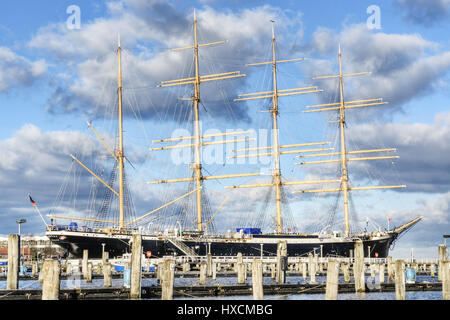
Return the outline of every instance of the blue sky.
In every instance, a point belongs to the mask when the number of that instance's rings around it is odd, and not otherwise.
[[[189,109],[176,98],[190,95],[189,89],[167,90],[154,88],[159,82],[189,75],[193,60],[189,53],[170,55],[166,49],[190,44],[193,13],[197,9],[201,42],[229,40],[227,45],[201,50],[202,73],[240,71],[248,77],[203,87],[205,110],[202,115],[204,129],[266,129],[271,126],[268,114],[260,112],[270,101],[259,103],[232,103],[238,94],[270,89],[270,68],[247,68],[244,64],[261,61],[270,56],[271,19],[275,20],[279,56],[287,58],[306,57],[305,62],[279,65],[279,83],[282,88],[317,85],[325,94],[286,98],[280,102],[281,143],[285,144],[333,139],[337,131],[328,122],[333,116],[301,114],[305,106],[332,100],[336,84],[329,81],[313,82],[313,76],[337,72],[337,48],[341,43],[345,70],[352,72],[370,71],[373,75],[346,81],[346,95],[350,98],[385,98],[389,106],[349,115],[349,139],[354,147],[395,147],[400,160],[356,165],[352,177],[355,185],[379,185],[406,184],[408,189],[362,194],[354,200],[360,222],[368,217],[384,228],[388,216],[398,225],[422,214],[424,220],[396,244],[394,254],[408,257],[411,246],[421,256],[434,256],[443,234],[449,232],[450,222],[450,126],[450,41],[447,34],[450,24],[450,4],[449,0],[343,1],[188,1],[130,0],[88,1],[64,1],[48,0],[36,2],[22,0],[3,4],[0,19],[0,103],[3,113],[0,122],[0,150],[4,156],[0,164],[0,186],[4,191],[0,197],[0,213],[4,218],[0,233],[7,234],[16,231],[15,219],[20,215],[30,220],[23,228],[24,232],[39,234],[44,232],[40,220],[27,201],[27,194],[32,193],[46,214],[51,210],[71,163],[69,153],[102,158],[106,153],[85,124],[89,120],[113,143],[113,125],[100,117],[115,104],[116,40],[120,31],[124,50],[125,104],[130,106],[126,116],[126,137],[130,158],[136,169],[130,173],[137,211],[148,211],[186,191],[187,185],[178,185],[174,191],[165,186],[150,188],[145,182],[156,179],[190,177],[188,165],[175,166],[167,161],[168,153],[148,153],[152,140],[170,137],[176,128],[189,128]],[[267,192],[255,189],[247,194],[230,193],[235,199],[222,209],[233,213],[232,218],[218,215],[216,225],[240,221],[240,217],[258,207]],[[294,217],[309,226],[333,203],[331,198],[296,199],[289,188],[288,195]],[[335,168],[297,167],[294,156],[282,159],[283,175],[287,180],[329,176]],[[204,168],[210,174],[238,173],[261,170],[259,163],[238,165],[213,164]],[[212,213],[220,206],[224,186],[257,181],[248,179],[210,183]],[[81,29],[67,29],[67,7],[77,5],[81,11]],[[381,10],[381,29],[369,29],[367,8],[373,4]],[[86,190],[78,193],[83,199],[77,210],[85,209],[89,194]],[[68,212],[73,209],[67,201],[58,210]],[[140,109],[139,125],[135,125],[135,112]]]

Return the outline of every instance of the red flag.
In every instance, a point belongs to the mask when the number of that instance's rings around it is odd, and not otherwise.
[[[30,201],[34,207],[35,205],[36,207],[36,202],[34,201],[30,195],[29,194]]]

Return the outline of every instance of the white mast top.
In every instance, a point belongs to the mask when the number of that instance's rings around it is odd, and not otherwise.
[[[272,39],[275,39],[275,35],[274,26],[275,21],[274,20],[270,20],[272,23]]]

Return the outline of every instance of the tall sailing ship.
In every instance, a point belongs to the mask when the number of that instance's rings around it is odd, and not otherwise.
[[[194,45],[173,50],[194,50],[194,73],[192,77],[162,82],[159,87],[193,86],[193,97],[188,99],[192,102],[193,126],[192,136],[159,140],[153,143],[190,142],[183,144],[154,148],[153,152],[183,148],[191,149],[193,154],[192,177],[168,180],[152,181],[150,185],[190,182],[189,192],[138,218],[130,210],[131,196],[128,191],[125,170],[126,158],[124,150],[122,62],[122,48],[119,40],[118,51],[118,133],[117,150],[113,151],[89,123],[89,126],[105,147],[114,161],[114,168],[109,181],[105,181],[103,175],[97,174],[74,155],[72,157],[75,163],[88,172],[105,188],[103,203],[97,211],[97,216],[91,218],[50,215],[52,223],[47,226],[46,234],[52,242],[66,249],[68,256],[79,258],[87,248],[90,257],[100,257],[105,250],[112,258],[130,251],[132,234],[138,232],[142,234],[143,249],[149,256],[158,257],[169,255],[200,256],[210,253],[214,256],[234,256],[241,252],[244,256],[276,255],[279,241],[286,241],[288,256],[306,256],[313,251],[323,256],[350,257],[356,241],[362,240],[366,257],[386,257],[391,247],[400,235],[420,221],[419,217],[393,230],[357,231],[352,230],[349,206],[349,193],[359,190],[405,188],[401,185],[366,187],[353,187],[349,181],[348,162],[399,158],[394,156],[360,157],[350,157],[354,155],[392,152],[396,149],[348,150],[346,140],[346,113],[348,109],[385,105],[381,99],[372,99],[345,101],[343,78],[367,73],[344,74],[342,70],[342,55],[339,47],[339,75],[318,77],[315,79],[339,79],[339,101],[320,105],[309,106],[307,112],[338,112],[340,152],[322,153],[333,149],[323,147],[327,142],[316,142],[281,145],[279,134],[279,98],[321,92],[316,86],[290,89],[279,89],[277,74],[278,64],[300,61],[304,59],[277,60],[275,29],[272,35],[272,61],[247,65],[252,66],[272,65],[273,88],[269,91],[244,94],[234,101],[271,99],[270,113],[271,117],[272,146],[240,149],[236,150],[233,158],[270,157],[273,165],[270,183],[239,185],[226,187],[230,189],[242,189],[265,188],[275,193],[274,232],[266,233],[261,228],[237,226],[236,231],[222,235],[204,231],[213,225],[213,220],[227,199],[220,206],[216,214],[205,213],[206,195],[204,189],[204,181],[262,176],[261,172],[215,176],[205,175],[202,163],[202,148],[209,145],[241,142],[250,140],[238,137],[248,132],[236,132],[204,135],[200,126],[201,84],[216,81],[244,77],[240,72],[232,72],[204,75],[200,74],[199,48],[221,44],[227,41],[200,44],[198,40],[197,21],[194,13]],[[283,208],[286,203],[284,186],[321,185],[336,184],[334,188],[295,190],[296,194],[338,193],[343,195],[344,226],[342,232],[325,229],[321,232],[309,233],[299,233],[287,225]],[[280,157],[286,155],[299,154],[302,159],[316,157],[338,157],[335,159],[296,163],[300,165],[335,163],[339,164],[339,176],[329,180],[303,181],[290,181],[283,178]],[[148,232],[139,227],[143,222],[148,223],[148,217],[189,197],[196,197],[191,210],[195,217],[194,228],[178,225],[175,232]],[[108,204],[113,196],[118,198],[118,220],[106,220],[106,211],[113,209]],[[205,142],[208,138],[233,136],[233,140],[223,140],[216,142]],[[69,225],[56,224],[56,220],[72,221]],[[313,146],[315,149],[293,149]],[[81,227],[77,223],[89,225]]]

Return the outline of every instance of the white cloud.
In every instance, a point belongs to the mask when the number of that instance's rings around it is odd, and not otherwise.
[[[400,159],[395,161],[395,170],[398,174],[389,175],[384,173],[387,163],[381,164],[375,161],[369,163],[358,172],[360,178],[366,169],[373,170],[377,176],[383,176],[386,182],[406,184],[408,188],[404,191],[417,192],[429,192],[440,193],[450,190],[450,143],[448,138],[450,134],[450,112],[436,115],[434,123],[430,124],[416,123],[374,123],[358,125],[351,127],[348,134],[351,138],[353,143],[363,149],[374,147],[373,142],[380,146],[397,148]]]
[[[0,47],[0,92],[5,92],[14,87],[26,87],[32,85],[36,79],[44,75],[47,70],[47,65],[44,60],[40,60],[33,62],[13,52],[10,48],[4,47]]]
[[[419,24],[426,26],[431,26],[448,18],[450,14],[450,0],[395,0],[396,4],[402,9],[406,11],[405,18],[410,21],[414,23]]]
[[[311,41],[304,48],[312,57],[328,52],[333,62],[313,59],[310,63],[304,65],[308,74],[312,76],[334,74],[338,73],[337,62],[338,43],[342,45],[343,73],[371,72],[371,76],[361,76],[345,80],[345,90],[346,100],[377,98],[382,98],[390,104],[380,109],[386,112],[401,111],[404,105],[415,98],[430,94],[436,90],[450,70],[450,52],[439,52],[439,45],[427,40],[417,34],[391,34],[369,31],[365,25],[353,25],[344,29],[337,35],[331,30],[320,28],[314,33]],[[329,102],[333,97],[337,97],[336,86],[336,80],[320,80],[315,83],[326,92],[318,97]],[[323,39],[329,39],[330,41],[323,45]]]
[[[167,49],[192,45],[193,38],[192,25],[193,13],[179,12],[175,6],[163,1],[148,1],[128,0],[108,3],[109,17],[86,22],[80,30],[68,30],[64,24],[54,24],[41,28],[29,43],[30,47],[45,51],[55,58],[71,66],[72,81],[60,81],[56,83],[53,96],[48,100],[47,109],[53,112],[84,112],[96,117],[95,105],[104,107],[115,102],[117,63],[116,51],[117,35],[120,29],[122,45],[124,49],[124,87],[154,87],[162,81],[191,76],[193,71],[192,51],[170,53]],[[246,63],[264,60],[265,50],[270,44],[271,30],[270,20],[284,21],[279,23],[280,33],[288,28],[295,31],[293,37],[301,37],[302,29],[299,15],[266,5],[248,10],[219,12],[207,6],[197,11],[199,26],[199,39],[201,43],[229,40],[228,44],[201,49],[201,73],[205,74],[248,70],[242,70]],[[245,80],[236,79],[202,86],[202,97],[210,115],[216,118],[231,118],[230,109],[223,105],[232,105],[233,112],[241,119],[248,120],[244,104],[234,104],[232,100],[236,97],[238,88],[242,87]],[[158,112],[171,114],[174,109],[180,110],[180,104],[176,99],[181,95],[190,95],[191,88],[183,88],[175,93],[167,89],[133,92],[144,117],[159,118]],[[181,108],[183,114],[186,108],[184,104]]]

